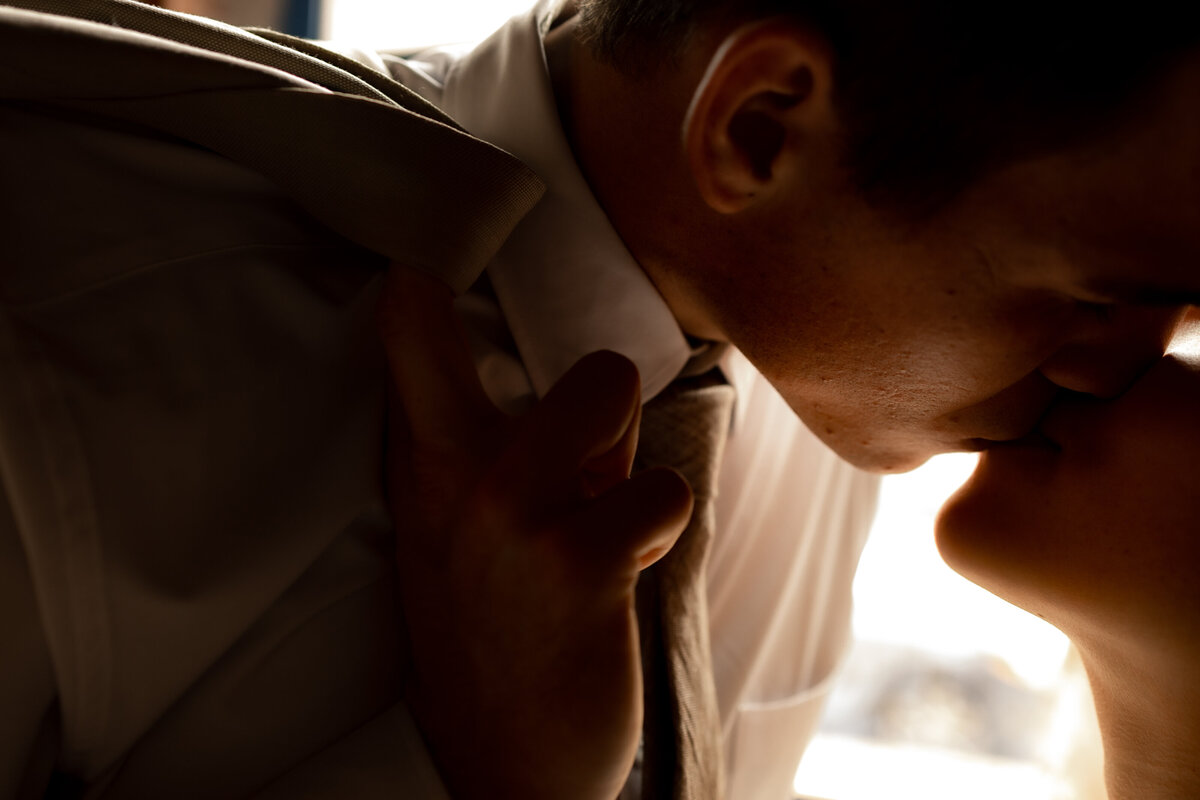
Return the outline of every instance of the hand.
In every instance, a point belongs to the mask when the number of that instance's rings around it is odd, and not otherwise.
[[[691,492],[676,472],[660,468],[629,478],[640,421],[639,378],[631,361],[607,351],[584,357],[524,418],[509,418],[494,407],[481,387],[446,286],[413,270],[393,266],[381,302],[380,323],[392,375],[388,452],[388,492],[397,531],[397,561],[413,667],[405,694],[445,781],[455,798],[498,797],[613,800],[631,768],[640,734],[642,693],[634,589],[639,571],[668,551],[691,514]]]

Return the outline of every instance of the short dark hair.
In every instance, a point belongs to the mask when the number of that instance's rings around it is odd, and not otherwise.
[[[835,100],[846,129],[846,163],[862,192],[879,205],[928,211],[945,203],[989,168],[1020,156],[1065,146],[1114,125],[1136,111],[1131,106],[1171,64],[1200,44],[1200,12],[1196,4],[1174,0],[1104,3],[1067,0],[687,0],[580,0],[581,27],[586,40],[603,59],[634,71],[677,58],[697,25],[729,25],[777,15],[793,16],[821,31],[835,52]]]

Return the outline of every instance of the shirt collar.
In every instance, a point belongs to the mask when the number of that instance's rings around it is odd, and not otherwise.
[[[546,66],[542,37],[563,6],[563,0],[543,0],[529,12],[515,18],[458,62],[446,77],[442,103],[444,110],[472,133],[514,154],[541,176],[548,186],[545,196],[522,221],[488,268],[492,285],[534,389],[540,397],[583,355],[604,348],[627,355],[640,369],[644,401],[654,396],[676,377],[693,352],[666,303],[624,245],[589,188],[576,163],[560,124]]]

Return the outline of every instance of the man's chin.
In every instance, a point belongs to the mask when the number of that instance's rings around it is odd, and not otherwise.
[[[845,446],[841,443],[826,442],[843,459],[855,467],[867,472],[882,474],[894,474],[908,472],[921,466],[933,456],[943,452],[950,452],[952,448],[924,448],[875,446],[860,443],[853,446]]]
[[[818,434],[822,440],[844,460],[864,471],[884,474],[905,473],[921,466],[934,456],[949,453],[978,453],[1028,436],[1024,426],[1001,430],[987,429],[985,436],[963,436],[964,431],[935,430],[888,431],[885,435],[872,434],[846,426],[837,434],[826,430],[824,435]]]

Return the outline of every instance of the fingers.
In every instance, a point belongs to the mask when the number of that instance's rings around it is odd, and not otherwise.
[[[604,574],[621,576],[622,571],[628,572],[630,577],[652,564],[669,551],[689,522],[693,506],[692,492],[685,479],[673,469],[657,468],[642,472],[614,487],[590,504],[586,512],[580,514],[570,532],[576,539],[573,543],[592,566]]]
[[[480,423],[500,415],[485,393],[472,360],[467,339],[454,311],[452,291],[438,280],[411,268],[394,264],[388,271],[379,308],[378,323],[390,368],[395,400],[402,408],[410,430],[435,440],[458,440],[475,435]]]
[[[637,570],[665,554],[686,525],[691,509],[691,492],[683,478],[671,470],[652,470],[629,480],[640,425],[640,381],[636,367],[627,358],[605,350],[582,358],[528,415],[491,468],[490,490],[482,496],[494,497],[489,518],[515,520],[532,530],[565,512],[572,519],[569,547],[588,550],[583,563]],[[391,371],[393,394],[412,437],[442,453],[442,444],[478,453],[481,440],[492,438],[492,431],[508,429],[507,418],[492,405],[478,377],[466,337],[454,311],[452,292],[437,279],[398,265],[390,268],[380,302],[379,325]],[[443,477],[451,481],[465,477],[457,460]],[[420,475],[442,474],[427,468]]]
[[[536,503],[538,498],[556,497],[565,503],[599,494],[628,477],[637,443],[637,434],[640,417],[640,380],[635,366],[628,359],[613,352],[601,351],[584,357],[558,381],[525,421],[521,435],[508,454],[504,469],[510,480],[510,490]]]
[[[581,475],[586,496],[590,498],[604,493],[620,482],[629,477],[639,440],[641,413],[641,406],[639,402],[635,406],[634,415],[621,439],[609,450],[584,462]]]

